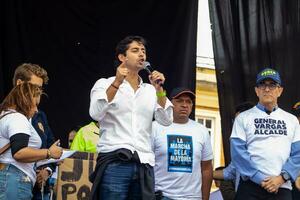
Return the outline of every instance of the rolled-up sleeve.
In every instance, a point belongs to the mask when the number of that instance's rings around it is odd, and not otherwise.
[[[115,103],[112,101],[108,103],[108,101],[106,91],[109,86],[111,81],[108,79],[103,79],[105,78],[98,80],[93,87],[90,94],[90,102],[89,113],[92,118],[97,121],[100,121],[105,115],[111,104]]]
[[[173,120],[173,105],[168,98],[166,101],[165,108],[163,108],[157,103],[155,110],[154,117],[156,121],[160,124],[164,126],[168,126],[172,124]]]

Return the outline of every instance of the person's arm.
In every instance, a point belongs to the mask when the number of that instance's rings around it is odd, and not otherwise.
[[[34,162],[45,159],[50,158],[54,158],[56,159],[60,157],[62,153],[62,148],[57,146],[59,142],[59,140],[54,143],[49,149],[37,149],[26,146],[28,145],[28,139],[25,147],[25,143],[20,144],[18,137],[22,133],[14,135],[10,139],[13,158],[19,162],[30,163],[30,162]],[[22,134],[25,135],[27,134]]]
[[[203,136],[204,142],[203,148],[201,154],[202,159],[201,164],[202,182],[202,186],[201,190],[202,194],[202,199],[204,200],[208,200],[209,198],[213,175],[213,169],[212,165],[213,153],[212,149],[210,136],[207,129],[204,126],[200,131]]]
[[[117,68],[115,79],[111,82],[106,79],[101,79],[96,82],[91,91],[90,98],[90,102],[89,113],[92,118],[97,121],[100,121],[105,115],[110,106],[113,102],[113,100],[119,89],[122,83],[129,71],[128,70],[125,66],[124,63],[120,63],[122,64]]]
[[[227,167],[223,169],[223,176],[224,180],[235,180],[236,178],[236,170],[232,163],[232,161]]]
[[[246,176],[250,178],[250,180],[260,185],[265,178],[267,178],[267,176],[259,170],[257,169],[255,165],[251,159],[251,157],[248,151],[247,152],[246,142],[238,138],[231,138],[231,145],[230,143],[231,149],[231,155],[232,161],[233,163],[241,174],[242,176]]]
[[[155,120],[160,124],[164,126],[168,126],[172,124],[173,120],[173,106],[172,104],[166,96],[166,90],[165,92],[162,86],[165,81],[164,75],[161,73],[157,71],[153,71],[151,75],[149,75],[149,78],[150,82],[154,87],[156,92],[157,100],[157,105],[155,109],[154,116]]]
[[[257,169],[254,162],[251,159],[251,157],[247,149],[246,138],[246,136],[245,131],[243,126],[243,122],[241,118],[241,113],[235,120],[233,127],[231,136],[230,140],[231,154],[232,162],[236,169],[240,172],[241,176],[246,176],[250,178],[250,180],[260,185],[265,178],[267,178],[267,176]]]
[[[212,160],[209,160],[205,161],[201,161],[201,165],[202,181],[202,186],[201,190],[202,194],[202,199],[205,200],[209,200],[210,190],[212,182],[213,174]]]
[[[232,181],[221,181],[220,186],[220,190],[224,200],[229,199],[233,200],[235,198],[235,194],[236,194],[234,185]]]
[[[222,169],[218,170],[214,170],[213,173],[213,179],[218,180],[224,180],[223,171]]]
[[[286,162],[283,166],[281,171],[288,174],[291,180],[294,181],[297,179],[300,169],[300,127],[298,123],[295,118],[295,125],[296,123],[294,134],[293,142],[291,145],[291,149],[290,156]],[[274,176],[268,178],[262,183],[262,187],[268,191],[277,193],[280,186],[286,182],[281,174],[280,175]]]
[[[126,77],[129,72],[129,71],[126,67],[124,62],[122,62],[118,67],[116,72],[116,76],[115,79],[110,85],[107,89],[106,92],[108,102],[111,102],[115,96],[119,88],[123,81]]]
[[[155,70],[156,71],[153,71],[149,77],[150,82],[154,87],[156,91],[157,97],[157,103],[164,109],[165,107],[167,98],[166,97],[166,93],[163,88],[162,85],[164,84],[165,80],[165,78],[163,74]]]
[[[282,171],[283,171],[287,172],[290,176],[292,181],[295,181],[297,178],[299,174],[300,168],[300,126],[298,123],[295,129],[293,142],[291,145],[291,149],[290,156],[286,162],[283,166]]]

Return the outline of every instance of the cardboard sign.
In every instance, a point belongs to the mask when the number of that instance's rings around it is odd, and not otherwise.
[[[88,200],[91,190],[92,185],[89,181],[89,176],[93,171],[95,167],[96,163],[97,154],[91,153],[81,152],[77,152],[71,157],[65,159],[63,163],[59,166],[58,170],[57,191],[57,200]]]

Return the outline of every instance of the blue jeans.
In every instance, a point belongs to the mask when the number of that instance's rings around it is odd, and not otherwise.
[[[28,175],[27,175],[22,171],[14,166],[10,164],[5,164],[4,168],[0,170],[0,200],[31,200],[32,196],[32,192],[33,186],[31,181]]]
[[[137,200],[141,199],[141,190],[140,186],[138,164],[131,162],[127,162],[117,161],[119,162],[114,162],[108,165],[103,174],[101,183],[99,193],[100,200],[124,200],[128,199],[133,200]]]

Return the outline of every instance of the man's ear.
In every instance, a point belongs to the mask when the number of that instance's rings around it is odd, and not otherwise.
[[[120,54],[119,53],[118,58],[121,62],[126,62],[124,61],[128,60],[124,54]]]
[[[16,84],[17,85],[19,85],[23,83],[25,81],[20,80],[22,79],[17,79]]]

